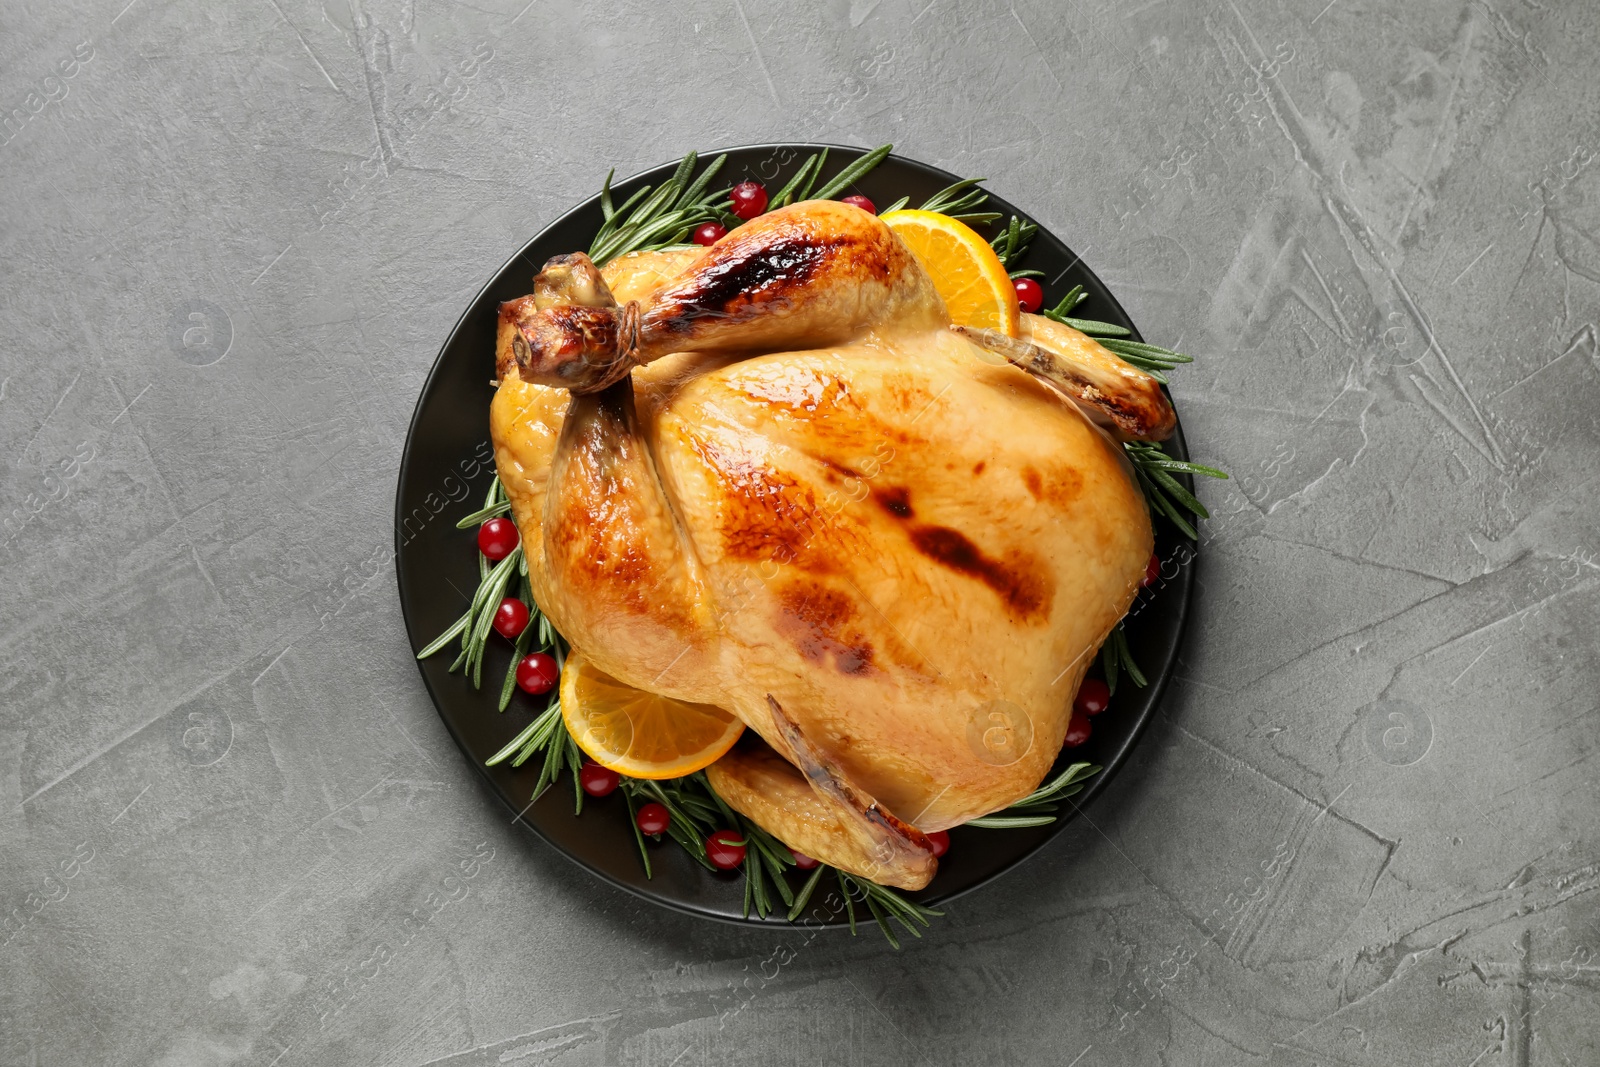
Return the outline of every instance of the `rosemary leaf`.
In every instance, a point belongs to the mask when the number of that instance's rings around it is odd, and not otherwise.
[[[874,897],[868,896],[865,900],[867,907],[880,928],[883,934],[893,948],[899,950],[901,946]]]
[[[885,144],[863,155],[846,167],[828,183],[811,193],[809,199],[832,199],[877,167],[892,151],[892,144]]]
[[[795,193],[795,201],[801,201],[815,199],[813,192],[827,159],[828,149],[824,148],[816,157],[816,162]]]
[[[1193,358],[1162,347],[1134,341],[1114,338],[1108,338],[1099,342],[1106,348],[1121,355],[1135,355],[1173,365],[1193,362]]]
[[[485,766],[492,767],[498,765],[523,746],[538,729],[540,724],[539,719],[536,718],[505,746],[485,762]]]
[[[480,524],[488,519],[510,513],[510,504],[508,500],[504,500],[490,504],[458,521],[456,529],[464,529]]]
[[[827,868],[823,865],[819,864],[813,871],[795,898],[787,914],[788,921],[794,922],[807,906],[822,875]]]
[[[991,829],[1010,829],[1048,825],[1056,821],[1055,816],[1008,816],[992,815],[973,819],[962,825]]]
[[[795,201],[801,201],[818,198],[813,196],[812,191],[827,159],[828,149],[824,148],[821,152],[814,157],[815,163],[795,192]]]
[[[796,191],[811,173],[813,169],[819,166],[819,156],[815,154],[809,156],[788,182],[772,196],[769,202],[769,210],[785,206],[792,202]]]
[[[1164,385],[1171,384],[1165,372],[1160,366],[1140,362],[1131,358],[1123,360],[1139,368],[1149,377]]]
[[[1145,471],[1149,477],[1163,488],[1169,496],[1201,518],[1209,518],[1209,512],[1196,498],[1167,472],[1157,465],[1145,464]]]
[[[675,210],[686,210],[708,198],[706,192],[710,182],[721,169],[727,160],[728,156],[724,154],[717,157],[700,175],[695,181],[688,186],[673,206]]]
[[[698,157],[696,152],[690,151],[683,158],[672,176],[664,187],[671,190],[674,195],[668,198],[667,204],[675,206],[680,194],[686,193],[690,185],[690,177],[693,173]]]
[[[552,743],[552,750],[556,752],[566,765],[572,779],[575,797],[575,814],[581,814],[584,796],[580,782],[580,775],[582,760],[578,748],[565,728],[564,723],[560,723]]]
[[[703,771],[698,771],[689,777],[704,790],[728,824],[737,827],[740,821],[738,818],[711,786]]]
[[[1113,639],[1116,643],[1117,651],[1122,667],[1137,687],[1144,688],[1149,684],[1134,659],[1127,643],[1125,627],[1120,622],[1113,634]]]
[[[1043,311],[1044,316],[1064,323],[1066,315],[1087,297],[1083,285],[1074,285],[1054,308]]]
[[[1131,331],[1118,325],[1091,320],[1063,316],[1056,320],[1089,336],[1099,338],[1109,337],[1114,338],[1122,338],[1131,336]]]
[[[909,202],[909,197],[903,196],[886,207],[880,210],[879,215],[885,215],[893,211],[900,210],[906,207]]]
[[[990,242],[1003,264],[1008,271],[1026,255],[1032,239],[1038,231],[1037,224],[1023,222],[1014,214],[1005,228]],[[1044,276],[1042,272],[1027,272],[1034,276],[1040,277]],[[1013,278],[1018,277],[1021,272],[1011,274]]]
[[[653,875],[650,861],[643,834],[638,825],[637,813],[631,789],[623,789],[623,793],[628,811],[629,819],[640,853],[643,866],[647,879],[653,879]]]
[[[744,866],[747,885],[754,900],[758,916],[765,918],[772,909],[767,890],[764,869],[756,857],[747,857]],[[745,913],[748,918],[748,902]]]
[[[453,639],[466,629],[472,618],[472,613],[470,610],[416,655],[416,659],[426,659],[439,651]]]
[[[498,702],[497,711],[504,712],[509,705],[516,680],[518,665],[525,654],[536,629],[530,620],[529,625],[525,627],[514,643],[512,657],[506,672]]]

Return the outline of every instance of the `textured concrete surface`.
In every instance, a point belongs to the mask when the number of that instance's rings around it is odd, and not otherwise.
[[[981,4],[956,0],[677,0],[629,7],[527,0],[7,3],[0,17],[5,345],[0,371],[0,1064],[383,1064],[1593,1064],[1600,1061],[1599,496],[1600,8],[1583,0],[1253,0]],[[1210,486],[1199,603],[1181,677],[1135,760],[1092,811],[1030,865],[955,906],[926,938],[895,954],[876,938],[741,931],[678,917],[608,890],[508,823],[451,745],[410,662],[387,560],[395,470],[407,420],[429,362],[470,295],[514,248],[600,181],[701,148],[787,137],[897,146],[1031,205],[1111,282],[1147,333],[1198,355],[1175,383],[1195,453],[1240,475]]]

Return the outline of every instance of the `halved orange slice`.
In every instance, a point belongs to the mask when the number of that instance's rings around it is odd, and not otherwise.
[[[730,749],[745,727],[732,713],[711,705],[684,702],[633,688],[604,673],[576,648],[568,657],[563,669],[560,694],[563,720],[574,741],[594,761],[618,773],[634,778],[665,779],[686,775],[710,765]]]
[[[1020,311],[1014,283],[993,248],[981,236],[959,220],[934,212],[919,210],[898,210],[882,215],[882,220],[911,250],[932,279],[955,324],[978,329],[996,329],[1013,338],[1020,336]]]

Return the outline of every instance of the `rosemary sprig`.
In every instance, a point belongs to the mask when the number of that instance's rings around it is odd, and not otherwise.
[[[892,150],[892,144],[885,144],[865,154],[845,168],[833,179],[811,194],[809,198],[816,199],[833,199],[871,171],[889,155]],[[817,171],[821,169],[819,164]]]
[[[768,211],[810,198],[810,191],[826,159],[827,148],[820,153],[814,154],[807,158],[791,179],[776,193],[769,198]]]
[[[1031,794],[1007,808],[1003,813],[974,819],[963,825],[994,829],[1015,828],[1052,824],[1056,817],[1047,813],[1056,811],[1055,801],[1075,795],[1085,787],[1086,780],[1101,771],[1101,767],[1084,762],[1074,762],[1055,778],[1043,784]]]
[[[660,782],[624,777],[621,787],[635,797],[661,803],[670,812],[667,834],[708,870],[715,870],[707,857],[704,843],[706,835],[713,829],[716,815],[715,808],[698,796],[691,795],[684,787],[691,779],[677,779]],[[651,877],[647,855],[645,861],[647,877]],[[644,847],[641,841],[641,855]]]
[[[852,899],[848,905],[853,916],[854,903],[863,903],[878,922],[893,947],[901,947],[886,919],[895,919],[917,936],[921,934],[909,924],[912,920],[926,928],[928,918],[943,914],[910,902],[893,890],[822,864],[812,871],[797,893],[786,877],[796,865],[794,855],[781,841],[730,807],[711,787],[703,772],[662,782],[623,777],[621,787],[626,796],[630,818],[636,816],[636,800],[656,801],[667,808],[670,816],[667,833],[708,869],[714,869],[706,857],[704,841],[715,828],[732,829],[745,843],[743,915],[748,918],[752,912],[764,918],[776,911],[780,900],[790,922],[803,915],[823,874],[831,869]],[[635,836],[647,878],[654,877],[648,849],[635,820]]]
[[[957,182],[936,193],[922,204],[921,209],[944,214],[973,226],[986,224],[1000,218],[1002,213],[979,210],[988,198],[987,193],[977,187],[984,178],[973,178]]]
[[[1120,673],[1125,673],[1137,687],[1145,688],[1148,682],[1133,657],[1127,642],[1124,624],[1119,622],[1101,649],[1101,662],[1108,689],[1111,694],[1115,693]]]
[[[655,250],[681,245],[699,223],[730,219],[729,188],[707,191],[728,158],[722,154],[696,176],[697,153],[690,152],[680,162],[673,175],[659,187],[644,186],[619,207],[614,205],[611,189],[614,168],[603,182],[600,201],[604,221],[591,244],[589,256],[598,267],[629,252]],[[827,149],[809,157],[787,184],[769,200],[769,208],[780,207],[802,199],[831,199],[876,167],[893,148],[885,144],[855,160],[830,181],[812,191],[827,159]]]
[[[1125,442],[1124,450],[1133,464],[1136,476],[1152,508],[1167,518],[1190,539],[1197,540],[1199,534],[1183,512],[1189,513],[1201,519],[1209,518],[1209,512],[1199,500],[1173,476],[1179,474],[1227,479],[1226,473],[1214,467],[1176,459],[1166,454],[1159,445],[1145,442]]]
[[[851,163],[832,179],[818,188],[813,188],[820,177],[828,156],[828,148],[808,157],[788,182],[769,198],[768,211],[806,200],[834,199],[880,164],[892,151],[892,144],[885,144],[863,155]]]
[[[641,858],[647,879],[653,879],[653,873],[648,851],[644,841],[644,834],[639,825],[636,805],[634,799],[634,793],[626,788],[621,791],[627,806],[629,821],[640,852]]]
[[[696,177],[693,173],[698,155],[692,151],[684,157],[671,177],[658,188],[644,186],[619,208],[613,206],[610,184],[615,170],[608,174],[601,191],[601,206],[604,220],[591,245],[588,255],[598,267],[628,252],[659,249],[682,243],[698,224],[722,217],[716,205],[727,197],[728,189],[707,192],[708,187],[727,159],[726,154],[719,156]]]
[[[911,902],[894,891],[869,880],[834,869],[846,908],[851,934],[856,935],[855,902],[863,903],[892,947],[898,950],[901,946],[888,920],[893,919],[901,924],[909,933],[920,939],[922,933],[912,922],[924,928],[929,926],[928,918],[942,916],[943,912]]]
[[[486,556],[478,554],[480,582],[467,612],[417,654],[417,659],[425,659],[440,651],[456,638],[460,638],[462,648],[450,670],[461,668],[470,675],[475,688],[481,688],[482,663],[494,617],[508,590],[514,586],[517,595],[530,610],[529,622],[513,644],[513,653],[500,689],[497,707],[502,713],[509,705],[514,688],[517,665],[538,638],[540,650],[554,647],[558,637],[533,600],[525,553],[520,545],[491,568]],[[483,507],[458,522],[457,529],[463,529],[509,511],[509,500],[498,476],[491,485]]]
[[[497,491],[501,499],[488,505],[458,521],[456,525],[456,529],[464,529],[481,524],[491,518],[510,514],[510,501],[504,497],[503,487],[497,478],[491,493],[492,497]]]
[[[789,849],[763,829],[733,810],[711,787],[702,771],[687,777],[702,789],[714,805],[724,826],[733,829],[745,842],[746,855],[743,867],[745,878],[743,913],[747,919],[752,909],[763,919],[773,910],[772,893],[779,895],[786,906],[793,906],[794,898],[785,878],[785,868],[795,864],[794,856]]]

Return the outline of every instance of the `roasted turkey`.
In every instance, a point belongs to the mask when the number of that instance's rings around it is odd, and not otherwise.
[[[1156,382],[1069,327],[1028,315],[1020,339],[954,328],[927,271],[881,219],[847,204],[814,200],[774,211],[738,228],[708,249],[630,254],[598,269],[582,254],[553,258],[535,280],[533,294],[501,306],[491,424],[497,462],[525,548],[534,598],[560,632],[604,671],[635,688],[727,709],[754,731],[706,772],[725,802],[798,851],[889,886],[922,888],[937,869],[927,834],[1006,807],[1035,789],[1059,753],[1076,690],[1097,649],[1132,603],[1152,550],[1151,518],[1116,439],[1160,439],[1172,431],[1173,411]]]

